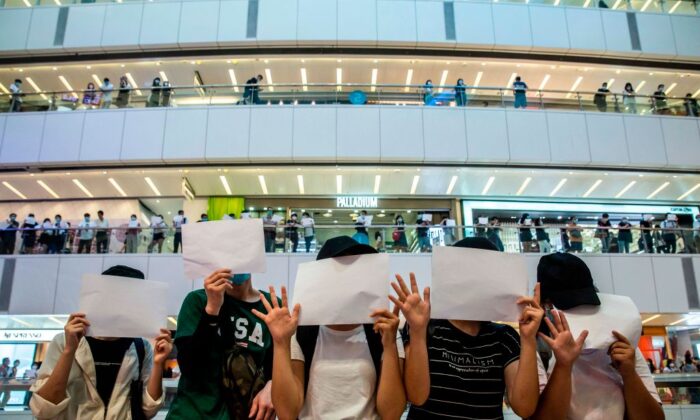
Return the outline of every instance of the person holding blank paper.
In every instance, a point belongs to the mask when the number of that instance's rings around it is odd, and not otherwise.
[[[204,288],[189,293],[183,302],[179,315],[175,343],[178,350],[178,363],[181,373],[177,394],[166,419],[243,419],[270,420],[275,416],[270,393],[271,387],[273,342],[266,325],[253,314],[254,309],[261,311],[265,309],[259,297],[261,293],[253,288],[251,274],[233,274],[228,268],[215,271],[204,280]],[[270,296],[263,294],[268,301]]]
[[[404,379],[408,400],[412,404],[407,419],[433,419],[437,418],[474,419],[492,419],[503,418],[503,401],[505,390],[513,411],[520,417],[527,418],[535,412],[539,395],[537,371],[536,336],[544,312],[539,305],[539,292],[536,287],[534,297],[521,297],[516,303],[524,306],[520,320],[520,336],[511,326],[489,322],[458,320],[439,320],[430,318],[430,288],[425,289],[421,299],[415,276],[411,273],[410,290],[398,274],[396,283],[391,283],[398,297],[390,296],[391,301],[403,312],[407,322],[404,332],[406,355]],[[464,238],[453,246],[497,251],[496,245],[484,238]]]
[[[546,307],[554,306],[558,309],[551,312],[555,322],[546,319],[550,332],[548,336],[541,333],[541,337],[553,351],[554,357],[550,362],[548,372],[539,364],[541,387],[545,387],[533,419],[608,420],[620,420],[624,419],[645,420],[663,419],[664,415],[654,381],[640,350],[610,324],[610,334],[616,341],[606,349],[583,349],[589,331],[584,331],[575,339],[570,330],[566,316],[558,310],[568,310],[581,305],[601,305],[590,271],[582,260],[572,254],[556,253],[541,257],[538,267],[538,281],[541,286],[541,295]]]
[[[402,377],[403,348],[398,330],[398,307],[393,310],[375,310],[370,316],[375,320],[374,324],[359,325],[297,326],[301,309],[298,303],[290,313],[286,291],[283,286],[281,307],[274,297],[274,289],[270,288],[273,303],[269,304],[265,295],[261,296],[266,308],[264,315],[261,310],[254,313],[268,325],[275,344],[272,396],[278,417],[283,420],[301,419],[398,419],[404,412],[406,401]],[[346,236],[329,239],[319,252],[317,260],[346,256],[376,253],[377,251]]]
[[[161,329],[153,348],[144,338],[107,338],[85,337],[90,324],[86,314],[75,313],[70,315],[63,334],[57,335],[51,343],[32,389],[33,394],[30,403],[32,414],[39,419],[105,419],[112,420],[153,418],[163,405],[162,375],[167,357],[173,351],[169,330]],[[144,274],[138,270],[124,266],[115,266],[102,273],[106,275],[144,279]]]

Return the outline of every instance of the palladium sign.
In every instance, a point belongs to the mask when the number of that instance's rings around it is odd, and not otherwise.
[[[378,198],[370,196],[339,196],[336,200],[336,208],[353,208],[357,209],[368,208],[378,208]]]

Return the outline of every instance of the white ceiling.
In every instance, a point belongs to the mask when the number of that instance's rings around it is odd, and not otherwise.
[[[199,197],[227,194],[220,177],[225,177],[234,196],[264,196],[259,177],[264,177],[269,196],[300,196],[298,175],[303,178],[304,196],[337,196],[338,175],[341,179],[341,194],[356,195],[375,194],[376,175],[381,176],[376,194],[383,197],[409,197],[414,179],[419,176],[414,195],[426,197],[445,197],[452,178],[457,177],[450,196],[461,197],[544,199],[558,200],[585,199],[596,202],[614,200],[627,185],[634,184],[616,199],[638,202],[675,202],[695,186],[694,191],[681,199],[686,203],[700,203],[700,174],[678,174],[546,169],[429,167],[323,166],[222,167],[175,168],[74,171],[70,172],[54,171],[33,174],[23,173],[0,173],[0,201],[14,201],[19,198],[8,186],[12,187],[32,201],[55,198],[37,182],[41,181],[55,192],[60,199],[90,198],[72,181],[76,179],[96,198],[122,197],[109,181],[112,177],[128,197],[149,198],[182,197],[181,178],[186,177]],[[157,195],[145,181],[146,176],[152,180],[161,195]],[[527,178],[532,178],[518,197],[517,193]],[[599,180],[599,185],[587,197],[583,196]],[[491,187],[483,193],[490,177],[494,177]],[[558,192],[553,190],[566,178]],[[648,198],[653,192],[660,188],[655,196]]]
[[[93,79],[93,73],[99,80],[107,76],[116,84],[121,75],[130,72],[140,88],[146,87],[162,70],[174,86],[193,86],[194,70],[199,71],[205,84],[230,84],[229,69],[233,70],[239,85],[256,74],[265,74],[265,69],[269,69],[274,83],[301,83],[301,69],[306,68],[308,83],[336,83],[336,68],[342,68],[342,83],[370,84],[373,69],[377,69],[377,84],[406,84],[408,69],[414,69],[411,84],[421,84],[430,78],[436,86],[441,80],[443,71],[447,70],[446,84],[453,84],[462,77],[467,85],[473,85],[479,72],[483,72],[479,85],[483,87],[505,87],[514,72],[521,75],[533,90],[540,87],[546,75],[551,75],[543,89],[569,91],[579,76],[583,77],[577,91],[595,91],[602,82],[615,79],[610,88],[612,92],[621,92],[625,82],[629,81],[636,87],[645,82],[638,94],[651,94],[659,83],[664,83],[668,89],[672,84],[676,84],[670,95],[683,96],[690,92],[700,97],[700,73],[616,66],[515,60],[481,60],[470,58],[395,58],[383,56],[359,57],[360,56],[311,56],[211,57],[196,59],[159,59],[61,64],[48,63],[35,65],[0,67],[0,82],[6,89],[15,78],[30,77],[42,91],[61,91],[66,89],[57,76],[63,75],[74,89],[84,89]],[[23,83],[24,92],[35,92],[30,83]],[[269,83],[267,76],[263,83]]]

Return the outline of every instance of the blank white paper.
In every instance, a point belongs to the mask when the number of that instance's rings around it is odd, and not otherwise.
[[[136,337],[155,338],[160,332],[160,328],[165,328],[167,320],[167,283],[115,276],[110,276],[95,274],[84,274],[82,280],[82,284],[79,301],[79,312],[85,313],[90,325],[86,335],[100,337]]]
[[[515,303],[519,297],[528,295],[528,276],[525,260],[521,255],[476,249],[452,247],[434,247],[432,257],[431,318],[438,319],[515,322],[519,319],[522,308]]]
[[[581,305],[577,307],[561,311],[566,315],[571,331],[576,339],[583,330],[588,330],[589,334],[584,345],[585,349],[607,350],[616,340],[612,333],[614,329],[630,340],[631,344],[636,347],[640,338],[642,329],[641,318],[639,311],[633,301],[626,296],[598,293],[601,304],[600,306],[588,305]]]
[[[366,255],[340,257],[299,264],[293,294],[292,308],[298,302],[301,306],[299,325],[329,325],[374,323],[369,316],[374,309],[389,309],[388,293],[390,285],[389,258],[387,254],[364,254]]]
[[[266,271],[266,265],[263,230],[263,224],[261,219],[243,219],[186,224],[182,226],[183,244],[183,259],[185,274],[188,279],[195,279],[205,277],[217,269],[228,268],[234,273],[262,273]]]

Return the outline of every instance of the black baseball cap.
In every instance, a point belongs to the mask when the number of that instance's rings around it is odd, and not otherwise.
[[[106,275],[124,277],[140,279],[145,279],[145,276],[143,272],[137,269],[123,265],[117,265],[109,268],[102,273],[102,275]]]
[[[318,253],[316,260],[320,260],[337,257],[355,255],[372,254],[379,253],[376,249],[368,245],[362,244],[348,236],[340,236],[327,240]]]
[[[598,306],[601,304],[589,269],[583,261],[575,255],[567,253],[553,253],[542,257],[539,262],[537,272],[537,280],[540,284],[541,301],[549,300],[559,309],[569,309],[581,305],[594,305]]]
[[[462,239],[452,245],[452,246],[456,247],[467,248],[472,248],[499,252],[499,250],[494,243],[485,238],[481,237],[469,237]]]

